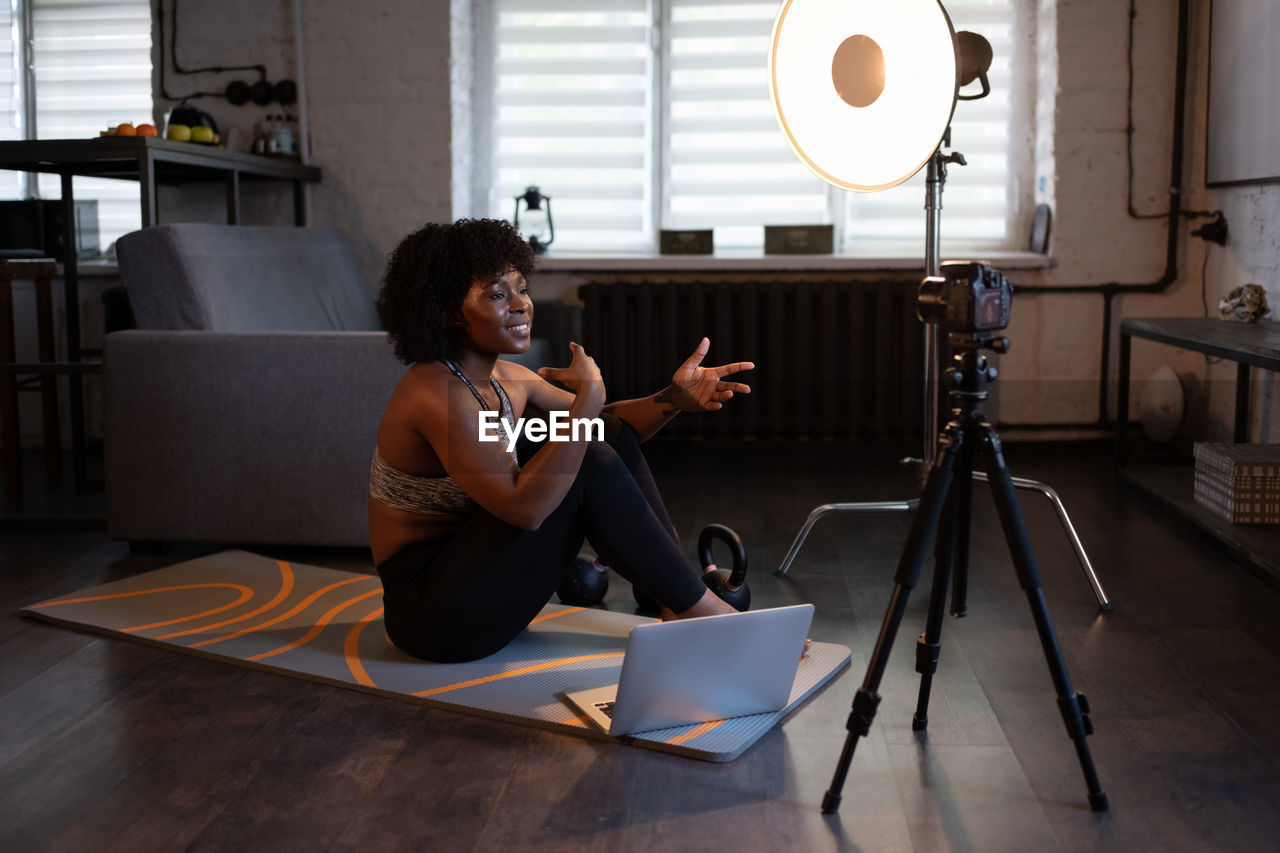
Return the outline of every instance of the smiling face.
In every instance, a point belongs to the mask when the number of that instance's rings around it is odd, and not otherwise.
[[[478,280],[473,282],[460,307],[460,312],[466,338],[464,345],[486,354],[519,354],[528,351],[531,345],[533,306],[523,274],[509,268],[502,276],[491,281]]]

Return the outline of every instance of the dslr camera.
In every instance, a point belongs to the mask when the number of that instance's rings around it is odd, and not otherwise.
[[[991,340],[1009,324],[1013,287],[997,269],[982,261],[946,261],[941,264],[942,275],[926,277],[919,286],[917,305],[919,318],[925,322],[934,322],[951,336],[952,342],[958,344],[980,344]]]

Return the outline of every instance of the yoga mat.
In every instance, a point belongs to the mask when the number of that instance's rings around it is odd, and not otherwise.
[[[22,613],[57,624],[85,628],[227,662],[443,708],[541,727],[582,737],[620,742],[720,763],[734,759],[850,662],[850,650],[845,646],[815,642],[799,669],[788,704],[783,711],[612,738],[597,729],[566,702],[562,694],[617,683],[629,629],[652,619],[605,610],[548,604],[525,632],[498,653],[478,661],[455,664],[427,663],[399,651],[387,641],[382,622],[381,585],[378,577],[276,560],[243,551],[225,551],[28,606]]]

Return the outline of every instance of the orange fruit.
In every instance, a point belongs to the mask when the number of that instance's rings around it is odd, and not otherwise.
[[[138,135],[135,127],[130,123],[125,122],[118,125],[115,131],[115,135],[120,136],[134,136]]]
[[[148,123],[144,123],[136,126],[136,136],[156,137],[158,134],[157,128],[153,125]]]

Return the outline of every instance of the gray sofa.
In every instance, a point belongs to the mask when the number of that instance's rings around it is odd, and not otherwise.
[[[374,294],[347,239],[337,231],[299,228],[176,224],[144,229],[119,239],[119,267],[139,329],[110,333],[104,340],[105,470],[109,535],[136,543],[172,541],[367,546],[367,470],[383,408],[403,370],[379,324]],[[559,303],[536,304],[535,345],[521,360],[529,364],[567,363],[567,344],[576,322],[574,311]]]

